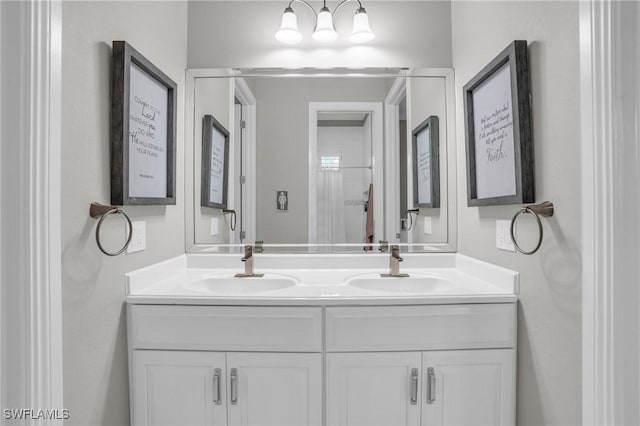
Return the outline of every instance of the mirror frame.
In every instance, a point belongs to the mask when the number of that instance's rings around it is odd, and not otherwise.
[[[330,69],[301,70],[287,69],[208,69],[187,69],[185,74],[184,189],[185,211],[185,253],[226,252],[240,253],[244,244],[204,244],[195,242],[195,197],[194,190],[195,164],[191,164],[194,160],[194,109],[196,78],[229,78],[230,92],[243,95],[243,83],[237,86],[232,77],[350,77],[397,77],[383,103],[384,113],[384,141],[389,140],[399,133],[399,106],[405,93],[410,93],[411,80],[398,77],[422,77],[443,78],[445,83],[446,123],[447,141],[445,154],[447,161],[446,191],[447,195],[447,241],[440,243],[413,242],[411,232],[407,243],[388,243],[400,245],[406,252],[457,252],[457,154],[455,91],[454,72],[453,68],[419,68],[403,69],[401,74],[397,72],[389,73],[390,68],[365,68],[360,70]],[[399,177],[390,172],[394,169],[399,170],[400,159],[398,153],[388,144],[384,144],[385,204],[384,230],[396,228],[400,221],[398,207],[400,203],[398,191],[393,190],[399,185]],[[311,253],[316,251],[317,244],[278,244],[271,245],[267,243],[262,246],[278,253]],[[248,129],[247,139],[254,142],[248,146],[248,167],[255,167],[256,158],[255,151],[256,129]],[[256,210],[255,202],[256,182],[248,179],[246,189],[251,200],[247,208]],[[255,216],[253,222],[247,223],[247,231],[246,244],[254,245],[256,234]],[[255,115],[255,99],[248,95],[247,99],[240,100],[249,105],[247,113]],[[356,244],[333,244],[331,253],[342,253],[339,247],[362,246],[363,242]],[[413,194],[413,180],[408,178],[408,194]],[[389,194],[394,194],[394,200],[389,200]],[[378,248],[378,243],[366,244]],[[230,108],[233,108],[233,99],[230,99]],[[361,253],[379,253],[375,250]],[[353,250],[343,251],[353,254]]]

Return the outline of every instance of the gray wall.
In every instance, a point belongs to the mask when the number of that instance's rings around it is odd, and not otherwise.
[[[314,25],[312,12],[299,4],[293,6],[298,18],[298,25],[305,38],[301,44],[293,46],[285,46],[275,40],[274,35],[279,27],[282,13],[287,3],[278,1],[189,1],[189,45],[188,64],[190,68],[235,67],[396,67],[400,66],[417,67],[451,67],[451,3],[447,1],[371,1],[365,4],[376,39],[370,43],[354,46],[345,37],[330,45],[319,45],[310,39]],[[346,5],[336,16],[336,29],[340,35],[349,35],[356,3]],[[313,0],[312,4],[318,9],[321,5],[321,1]]]
[[[576,425],[581,423],[581,307],[580,202],[579,42],[578,2],[459,2],[452,2],[453,64],[456,71],[456,91],[458,158],[458,241],[459,252],[519,271],[521,275],[521,286],[518,335],[518,397],[517,416],[519,425]],[[531,257],[497,250],[495,246],[495,219],[510,219],[519,206],[467,208],[462,86],[499,52],[516,38],[530,41],[529,54],[531,76],[536,185],[536,201],[550,200],[556,204],[556,216],[544,221],[545,237],[541,251]],[[522,240],[531,244],[535,237],[531,232],[522,232]]]
[[[70,412],[69,425],[129,425],[128,379],[124,306],[124,273],[184,253],[183,155],[184,79],[187,43],[187,5],[183,2],[62,2],[62,61],[63,71],[62,104],[62,204],[64,405]],[[125,207],[132,219],[146,221],[147,251],[112,258],[101,254],[96,247],[94,236],[96,221],[88,216],[89,204],[93,201],[109,203],[109,177],[111,40],[126,40],[178,83],[177,140],[177,202],[175,206]],[[114,220],[104,230],[105,238],[115,234],[122,238],[124,223]],[[111,242],[115,247],[122,240]]]
[[[387,92],[387,81],[383,78],[255,78],[254,94],[256,98],[257,132],[257,239],[270,243],[306,243],[308,239],[308,131],[309,102],[351,101],[356,102],[383,102]],[[276,212],[275,207],[275,195],[277,190],[289,190],[289,212]]]

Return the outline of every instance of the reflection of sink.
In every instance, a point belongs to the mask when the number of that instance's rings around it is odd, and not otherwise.
[[[362,289],[394,293],[399,293],[422,294],[449,292],[454,288],[458,287],[455,283],[438,277],[424,276],[411,276],[402,278],[394,277],[383,277],[372,275],[372,276],[356,278],[348,282],[348,285]]]
[[[237,278],[230,274],[218,276],[208,277],[190,282],[185,285],[187,289],[199,292],[215,294],[223,294],[227,295],[234,294],[255,293],[272,291],[291,287],[296,284],[295,280],[287,277],[276,276],[269,274],[262,277]]]

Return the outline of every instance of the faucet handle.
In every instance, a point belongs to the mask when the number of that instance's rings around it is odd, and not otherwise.
[[[250,245],[245,245],[244,248],[244,257],[241,259],[243,262],[248,260],[249,259],[253,256],[253,247]]]
[[[400,255],[400,249],[398,245],[391,245],[391,256],[399,261],[403,261],[402,257]]]

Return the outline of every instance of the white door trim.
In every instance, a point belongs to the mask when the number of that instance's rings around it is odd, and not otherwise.
[[[631,43],[636,40],[638,15],[629,17],[625,7],[637,7],[631,2],[588,1],[580,3],[582,186],[582,296],[583,386],[582,409],[583,425],[637,424],[640,415],[638,411],[639,352],[640,336],[638,332],[638,292],[637,287],[640,226],[636,217],[640,201],[637,190],[640,180],[637,168],[639,130],[632,125],[638,120],[640,88],[635,76],[640,66],[640,52]],[[634,94],[629,100],[623,94]]]
[[[245,116],[244,120],[246,125],[244,130],[245,150],[243,154],[244,169],[246,174],[249,170],[251,173],[245,175],[246,179],[245,187],[243,193],[243,207],[245,222],[244,229],[246,233],[245,239],[245,243],[252,245],[256,238],[257,208],[257,204],[256,200],[257,196],[256,165],[256,99],[245,80],[239,76],[233,79],[235,83],[234,93],[240,102],[244,107]]]
[[[372,180],[374,188],[374,230],[376,239],[383,239],[384,221],[384,189],[383,134],[383,104],[379,102],[309,102],[309,120],[308,185],[308,244],[314,244],[317,240],[317,219],[316,215],[317,201],[316,181],[317,161],[317,117],[319,112],[367,112],[371,114],[372,126]]]
[[[609,60],[604,56],[609,36],[603,16],[608,3],[590,2],[580,3],[581,86],[582,192],[582,241],[583,355],[583,390],[582,405],[584,425],[604,425],[613,424],[611,411],[613,407],[612,368],[611,300],[610,296],[611,260],[607,258],[612,246],[606,227],[609,220],[611,204],[603,197],[608,195],[607,187],[610,183],[610,164],[602,154],[610,155],[612,136],[606,116],[611,110],[610,92],[607,80],[610,76],[605,63]],[[597,134],[598,144],[593,142]]]
[[[62,364],[60,184],[61,123],[61,3],[57,0],[26,2],[2,3],[2,75],[8,86],[2,87],[2,141],[2,187],[1,196],[3,237],[1,250],[2,278],[2,328],[0,333],[2,354],[2,387],[12,391],[1,394],[3,408],[63,409]],[[44,419],[37,424],[63,424],[58,420]],[[8,93],[19,93],[17,99]]]
[[[389,91],[384,101],[385,139],[385,192],[386,196],[385,203],[385,227],[384,234],[389,242],[398,242],[401,240],[395,236],[400,232],[400,191],[396,190],[400,187],[399,171],[400,169],[399,146],[400,142],[399,140],[400,130],[399,121],[400,117],[399,110],[399,106],[406,95],[407,82],[405,77],[397,77]]]

